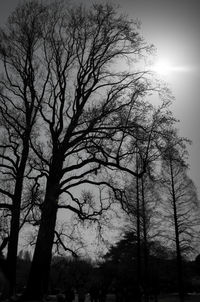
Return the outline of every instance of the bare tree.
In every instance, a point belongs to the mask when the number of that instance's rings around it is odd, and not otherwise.
[[[0,30],[0,52],[1,68],[2,72],[0,80],[0,105],[1,127],[0,158],[0,168],[1,180],[0,193],[7,197],[6,203],[1,203],[0,208],[9,208],[11,215],[11,220],[7,258],[8,272],[11,289],[12,294],[14,290],[16,274],[16,261],[18,242],[20,223],[20,212],[22,203],[24,178],[30,171],[26,168],[30,147],[29,143],[30,137],[33,133],[33,129],[37,118],[38,109],[44,95],[48,74],[41,71],[40,64],[40,52],[42,32],[42,21],[44,17],[44,10],[43,6],[34,1],[23,4],[21,8],[17,8],[9,18],[6,27]]]
[[[26,293],[27,299],[40,298],[47,290],[57,213],[58,209],[71,211],[76,214],[80,220],[89,219],[98,219],[102,213],[110,207],[110,200],[104,197],[111,189],[117,193],[117,189],[108,179],[119,171],[137,176],[134,163],[130,164],[130,159],[136,151],[127,148],[131,134],[139,126],[133,116],[135,102],[153,89],[143,71],[127,72],[128,62],[133,64],[136,57],[149,49],[138,32],[137,24],[121,16],[109,5],[95,5],[88,11],[81,7],[64,9],[59,3],[47,9],[49,16],[46,18],[44,44],[45,59],[43,63],[43,68],[47,68],[50,73],[45,101],[40,107],[41,121],[41,128],[45,131],[31,142],[31,146],[37,157],[32,163],[37,173],[37,180],[40,184],[44,176],[46,180],[45,196],[41,208],[41,217],[38,235]],[[80,192],[85,185],[95,192],[95,198],[82,198]],[[100,187],[104,194],[97,194],[95,187]],[[144,173],[145,167],[144,164],[140,174]],[[117,62],[121,65],[117,67]]]
[[[144,288],[145,298],[148,301],[148,262],[150,245],[151,241],[159,238],[160,234],[160,230],[158,226],[157,208],[159,196],[156,191],[158,188],[155,180],[155,176],[159,167],[162,156],[162,147],[168,135],[168,126],[174,124],[175,120],[169,108],[170,102],[164,100],[159,106],[153,106],[145,100],[142,100],[135,110],[135,119],[140,127],[136,127],[130,147],[135,149],[135,153],[133,156],[132,161],[135,165],[137,172],[136,177],[129,177],[122,183],[120,178],[120,185],[118,182],[118,187],[124,187],[124,191],[121,195],[115,196],[121,203],[123,210],[127,213],[130,218],[130,228],[135,232],[137,240],[137,271],[138,293],[138,300],[141,300],[141,288]],[[141,173],[145,166],[145,173]]]
[[[137,267],[138,297],[138,301],[140,301],[142,297],[141,295],[143,290],[145,301],[149,301],[149,296],[151,273],[151,268],[149,264],[149,260],[151,252],[151,249],[155,241],[161,241],[161,230],[160,225],[162,221],[159,214],[160,199],[160,195],[158,191],[158,187],[156,181],[147,173],[140,178],[136,178],[128,181],[125,190],[125,196],[123,202],[123,208],[127,214],[127,224],[126,228],[132,232],[135,236],[137,245]]]
[[[188,254],[191,250],[196,236],[198,220],[198,202],[196,189],[192,181],[187,174],[187,167],[185,163],[186,155],[187,154],[186,147],[187,140],[177,137],[175,130],[170,131],[165,150],[163,153],[162,170],[162,184],[164,189],[163,200],[164,205],[163,208],[165,220],[165,229],[168,230],[166,235],[170,241],[172,241],[175,245],[177,262],[178,286],[180,301],[184,301],[184,288],[183,256]]]

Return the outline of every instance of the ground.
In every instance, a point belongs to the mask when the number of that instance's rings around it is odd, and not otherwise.
[[[179,298],[178,295],[174,294],[170,294],[172,295],[160,295],[158,298],[158,302],[179,302]],[[200,294],[190,294],[185,298],[185,302],[200,302]],[[106,302],[115,302],[115,296],[110,294],[110,295],[107,296]],[[55,296],[53,297],[52,295],[52,299],[49,300],[49,302],[56,302],[56,298]],[[85,301],[86,302],[90,302],[89,295],[87,295]],[[78,302],[77,296],[74,302]],[[150,300],[150,302],[154,302],[154,300]],[[131,302],[135,302],[133,301],[128,301]]]

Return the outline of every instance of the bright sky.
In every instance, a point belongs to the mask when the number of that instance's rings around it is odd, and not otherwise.
[[[175,100],[172,108],[175,115],[180,121],[180,134],[191,139],[193,143],[190,149],[190,156],[189,160],[191,169],[190,174],[200,192],[200,121],[199,117],[200,109],[200,35],[200,0],[124,0],[118,2],[128,14],[141,20],[143,34],[147,41],[156,45],[159,63],[158,68],[161,65],[168,70],[161,76],[168,82],[175,97]]]
[[[200,40],[200,0],[118,0],[114,1],[108,0],[108,2],[118,3],[123,11],[132,17],[141,20],[142,24],[142,32],[147,41],[154,44],[157,49],[159,65],[159,70],[161,65],[167,69],[162,76],[168,81],[173,93],[175,97],[175,101],[172,108],[175,115],[180,121],[180,134],[191,139],[193,144],[190,150],[190,162],[191,170],[190,174],[200,192],[200,157],[199,153],[200,147],[200,121],[199,117],[200,109]],[[19,1],[16,0],[0,1],[0,24],[3,24],[10,13]],[[76,0],[84,4],[88,2],[106,2],[103,0]]]

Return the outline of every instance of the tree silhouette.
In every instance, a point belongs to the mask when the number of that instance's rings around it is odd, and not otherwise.
[[[159,163],[162,158],[162,153],[161,148],[165,142],[165,138],[168,132],[167,130],[169,125],[173,125],[175,121],[169,109],[169,102],[164,101],[156,107],[150,105],[146,100],[142,100],[135,111],[135,114],[138,122],[142,127],[135,129],[135,140],[132,142],[131,147],[136,149],[132,159],[138,172],[136,176],[126,178],[126,182],[124,184],[124,194],[118,197],[123,209],[130,219],[129,228],[135,231],[137,242],[137,276],[138,300],[141,300],[142,288],[144,291],[145,300],[148,300],[148,271],[149,249],[149,245],[152,239],[159,238],[160,231],[158,225],[160,222],[157,216],[157,211],[158,201],[160,197],[157,191],[158,188],[155,176],[157,173]],[[141,172],[144,166],[146,167],[145,172],[142,176],[140,172]]]
[[[195,235],[195,228],[198,224],[197,215],[198,212],[197,195],[195,187],[193,183],[187,174],[187,167],[185,163],[185,158],[187,153],[186,146],[187,141],[181,138],[177,137],[176,131],[171,130],[165,148],[165,152],[163,152],[162,173],[162,182],[164,189],[164,195],[165,211],[164,215],[166,218],[166,222],[168,230],[168,236],[171,240],[170,229],[172,229],[174,234],[172,238],[175,244],[176,250],[178,281],[178,288],[180,301],[184,301],[184,288],[183,255],[189,251],[192,247],[192,241],[194,241]]]
[[[41,207],[41,217],[36,245],[26,293],[26,298],[40,298],[47,289],[56,220],[58,209],[71,211],[76,214],[80,220],[88,219],[97,221],[101,214],[110,207],[110,200],[99,195],[95,196],[96,202],[90,198],[81,197],[80,191],[84,186],[101,188],[105,194],[109,194],[107,188],[116,192],[120,191],[113,186],[110,177],[114,175],[116,170],[137,175],[133,165],[127,163],[134,151],[128,150],[127,145],[136,126],[136,122],[131,118],[136,100],[142,97],[152,89],[144,72],[126,72],[122,65],[127,66],[127,57],[131,60],[149,49],[139,34],[136,23],[131,22],[118,14],[110,5],[94,5],[88,12],[81,7],[65,9],[56,4],[47,8],[47,16],[45,20],[44,49],[46,55],[42,65],[50,74],[48,82],[48,93],[40,108],[41,118],[40,122],[45,132],[45,139],[43,134],[39,135],[32,140],[31,146],[37,157],[34,163],[38,173],[37,182],[41,183],[42,177],[46,177],[45,197]],[[122,67],[116,70],[117,60]],[[107,173],[108,177],[103,178],[102,173]]]
[[[97,223],[101,230],[103,217],[116,201],[121,203],[122,208],[134,217],[136,224],[134,242],[134,254],[137,246],[137,261],[132,261],[135,267],[137,262],[138,289],[141,283],[141,273],[140,260],[144,256],[146,268],[149,256],[148,231],[151,210],[148,203],[148,194],[152,196],[148,186],[158,172],[161,156],[163,160],[163,170],[166,174],[169,161],[169,149],[166,145],[167,138],[174,137],[166,130],[176,122],[169,109],[170,104],[168,90],[154,84],[149,73],[141,70],[138,60],[147,55],[152,48],[146,44],[139,31],[139,24],[123,16],[112,5],[93,5],[87,10],[82,5],[72,6],[56,1],[50,4],[31,1],[19,5],[8,20],[7,28],[0,30],[0,53],[3,69],[3,74],[0,80],[0,104],[1,126],[0,159],[0,193],[3,197],[0,208],[10,212],[11,223],[7,258],[11,292],[14,292],[16,272],[16,260],[19,231],[26,221],[30,222],[38,231],[32,263],[24,298],[28,300],[42,299],[48,288],[53,245],[61,246],[66,251],[74,251],[63,242],[63,229],[58,230],[57,219],[58,213],[68,218],[70,214],[76,216],[77,221]],[[135,201],[128,198],[126,182],[130,179],[135,181],[133,192]],[[156,92],[161,96],[161,103],[156,107],[146,100]],[[179,211],[179,222],[188,213]],[[184,235],[182,239],[190,240]],[[179,225],[179,235],[182,230]]]
[[[6,203],[1,203],[0,207],[9,209],[11,216],[7,260],[11,294],[14,290],[16,274],[16,261],[19,231],[20,227],[20,212],[22,204],[23,194],[24,176],[30,172],[26,168],[30,147],[29,143],[30,137],[33,133],[33,129],[36,121],[39,106],[42,100],[45,91],[47,75],[41,73],[38,49],[42,35],[42,20],[44,11],[42,6],[35,2],[25,3],[21,8],[17,8],[9,18],[5,29],[0,29],[0,57],[2,69],[2,73],[0,81],[0,105],[1,127],[0,155],[1,161],[0,165],[1,169],[1,182],[0,193],[7,197]]]

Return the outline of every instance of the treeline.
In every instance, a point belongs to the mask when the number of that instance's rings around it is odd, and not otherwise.
[[[187,175],[187,146],[188,140],[179,136],[176,129],[176,121],[170,109],[172,97],[167,88],[154,79],[152,72],[146,68],[142,69],[142,63],[153,50],[145,41],[140,32],[140,24],[122,15],[112,5],[94,5],[87,9],[82,6],[76,6],[55,1],[50,4],[38,1],[26,1],[17,7],[8,19],[7,23],[0,31],[0,58],[1,62],[0,93],[0,152],[1,236],[2,240],[1,251],[5,248],[7,241],[6,268],[5,274],[9,285],[9,296],[15,294],[17,261],[19,237],[27,226],[31,226],[32,236],[30,244],[35,247],[23,299],[30,300],[41,299],[48,292],[52,252],[71,252],[74,257],[78,257],[76,241],[80,243],[74,231],[77,225],[86,221],[96,225],[100,235],[103,225],[109,221],[109,213],[120,207],[127,215],[137,243],[136,294],[141,299],[140,288],[147,290],[148,279],[143,280],[141,259],[144,258],[145,268],[148,273],[150,252],[149,243],[155,237],[175,246],[178,276],[179,297],[183,300],[183,256],[196,241],[195,232],[198,225],[198,204],[196,191],[193,183]],[[71,213],[72,217],[69,229],[60,228],[57,216],[70,217],[64,213]]]
[[[119,242],[111,246],[109,250],[102,259],[97,262],[89,259],[75,259],[71,257],[54,256],[51,265],[51,272],[49,286],[49,294],[54,295],[61,293],[65,293],[67,289],[72,288],[77,293],[81,290],[85,296],[94,293],[99,298],[100,296],[104,297],[104,301],[111,296],[117,301],[130,301],[137,298],[137,240],[133,232],[127,231]],[[143,291],[145,287],[141,286],[141,296],[147,300],[151,299],[155,301],[159,300],[159,296],[173,294],[177,292],[178,285],[177,264],[174,250],[161,245],[158,241],[152,241],[149,245],[150,252],[149,256],[148,279],[148,293]],[[200,276],[199,255],[195,260],[183,259],[184,283],[184,293],[200,293]],[[31,263],[31,257],[29,253],[21,251],[17,263],[17,292],[22,293],[25,286]],[[141,274],[144,281],[146,277],[146,272],[144,258],[144,247],[142,244],[142,267]]]

